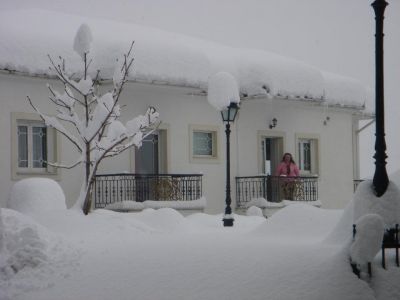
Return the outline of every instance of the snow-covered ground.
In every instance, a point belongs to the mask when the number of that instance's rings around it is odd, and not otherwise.
[[[379,254],[373,263],[373,276],[370,280],[364,273],[361,280],[352,273],[349,261],[349,246],[351,239],[352,207],[343,210],[326,210],[302,204],[294,204],[284,208],[268,219],[256,216],[236,216],[234,227],[225,229],[222,225],[222,215],[195,214],[184,217],[175,210],[168,208],[131,213],[121,213],[105,210],[97,210],[86,216],[77,211],[62,209],[37,212],[29,216],[10,209],[1,209],[4,233],[4,247],[0,264],[0,300],[109,299],[175,299],[342,299],[400,299],[400,269],[395,266],[393,253],[389,250],[387,260],[388,270],[381,269]]]

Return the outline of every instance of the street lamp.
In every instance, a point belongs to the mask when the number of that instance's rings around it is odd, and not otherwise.
[[[384,75],[383,68],[384,70],[383,57],[383,27],[384,11],[388,3],[384,0],[376,0],[371,4],[375,12],[376,25],[375,44],[375,60],[376,66],[375,77],[376,81],[375,98],[376,124],[375,158],[375,171],[373,179],[373,186],[376,196],[379,197],[385,193],[388,186],[389,181],[386,169],[386,147],[384,125]]]
[[[231,199],[230,176],[230,131],[231,133],[230,127],[230,123],[233,123],[237,114],[239,107],[237,103],[231,102],[227,108],[221,111],[222,120],[226,123],[226,127],[225,131],[226,135],[226,197],[225,201],[226,203],[225,212],[223,220],[223,226],[228,227],[232,227],[234,221],[232,213],[231,204]]]

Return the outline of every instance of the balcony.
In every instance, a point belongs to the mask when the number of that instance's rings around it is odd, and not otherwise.
[[[141,202],[149,200],[167,201],[165,200],[184,201],[196,200],[202,197],[202,174],[138,174],[122,173],[120,174],[112,174],[96,175],[93,193],[95,208],[103,208],[112,203],[126,201],[132,201]]]
[[[236,203],[237,208],[247,208],[247,204],[254,198],[264,198],[270,202],[280,202],[285,199],[285,189],[290,186],[293,201],[318,201],[318,177],[313,176],[290,177],[259,175],[261,176],[236,177]]]

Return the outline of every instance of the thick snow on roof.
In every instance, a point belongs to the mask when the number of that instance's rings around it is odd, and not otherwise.
[[[366,88],[356,80],[326,73],[304,63],[264,51],[234,48],[203,40],[128,23],[122,23],[33,9],[32,10],[4,11],[0,12],[0,69],[22,72],[32,75],[50,75],[48,54],[55,58],[61,56],[67,60],[67,71],[73,73],[80,69],[80,58],[73,50],[72,44],[76,33],[82,23],[87,23],[92,32],[93,40],[91,55],[94,59],[91,66],[93,71],[100,69],[102,79],[112,79],[116,57],[127,51],[132,41],[135,41],[134,52],[135,60],[130,80],[193,87],[207,90],[208,78],[217,72],[224,71],[233,75],[238,83],[240,92],[248,96],[265,95],[269,97],[275,96],[292,99],[313,100],[327,103],[332,105],[347,106],[362,108],[367,98]]]

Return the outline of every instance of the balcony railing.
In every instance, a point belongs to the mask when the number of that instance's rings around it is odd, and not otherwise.
[[[93,194],[95,202],[95,208],[103,208],[109,204],[116,202],[124,201],[128,200],[140,202],[147,200],[179,200],[184,201],[200,199],[202,195],[202,174],[133,174],[123,173],[121,174],[114,174],[96,175],[94,186]]]
[[[355,192],[359,184],[365,180],[362,179],[357,179],[353,180],[354,193]]]
[[[236,199],[238,208],[246,208],[248,203],[254,198],[264,198],[268,201],[273,202],[280,202],[285,199],[287,190],[290,189],[292,200],[297,201],[318,201],[318,177],[313,176],[289,177],[259,175],[261,176],[236,177]]]

